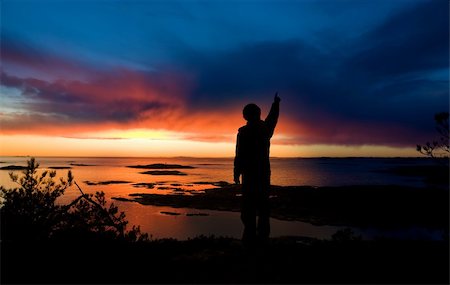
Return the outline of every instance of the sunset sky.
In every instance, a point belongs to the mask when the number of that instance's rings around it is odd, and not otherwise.
[[[245,124],[241,108],[251,101],[261,106],[263,117],[267,115],[274,93],[278,91],[282,100],[279,123],[272,141],[271,156],[418,156],[414,147],[436,137],[433,114],[449,110],[449,4],[447,0],[418,1],[406,0],[252,1],[248,0],[234,1],[144,1],[31,1],[1,0],[1,60],[0,155],[111,156],[233,156],[237,129]]]

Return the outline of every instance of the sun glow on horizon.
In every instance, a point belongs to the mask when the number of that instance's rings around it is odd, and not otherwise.
[[[177,156],[200,157],[233,157],[235,150],[235,141],[223,142],[212,142],[183,139],[182,135],[155,131],[132,130],[123,132],[105,132],[100,135],[117,135],[101,138],[101,136],[80,138],[28,135],[0,135],[0,156],[65,156],[126,157],[173,157]],[[318,144],[312,145],[304,145],[272,144],[271,151],[271,157],[404,157],[419,156],[413,147],[399,147],[368,145],[361,145],[351,146]]]
[[[140,139],[163,140],[177,140],[183,137],[180,133],[171,131],[154,129],[135,128],[133,129],[128,129],[124,130],[114,129],[104,131],[90,132],[81,133],[81,134],[75,138],[89,139]]]

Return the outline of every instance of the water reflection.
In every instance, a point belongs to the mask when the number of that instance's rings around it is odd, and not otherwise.
[[[178,208],[144,205],[139,204],[135,202],[129,202],[115,201],[121,211],[125,211],[130,225],[140,225],[142,231],[150,234],[155,238],[174,238],[183,240],[201,235],[209,236],[210,235],[231,237],[234,238],[241,238],[243,228],[240,219],[240,213],[236,212],[191,209],[189,208]],[[322,239],[331,239],[332,235],[346,227],[332,226],[318,226],[299,221],[285,221],[271,218],[271,237],[290,236],[301,236]],[[418,240],[443,240],[443,232],[439,230],[433,230],[422,228],[414,227],[400,229],[352,228],[356,236],[360,234],[363,239],[369,240],[381,238],[385,238],[405,240],[417,239]],[[175,213],[178,215],[170,215],[170,213]],[[166,211],[168,214],[161,213]]]
[[[141,225],[141,230],[150,234],[155,238],[167,238],[171,237],[179,239],[185,239],[194,237],[200,235],[207,235],[224,236],[236,238],[241,238],[242,232],[242,224],[240,220],[240,214],[236,212],[231,212],[207,210],[201,210],[185,208],[177,208],[143,205],[135,203],[117,201],[117,204],[121,210],[126,212],[130,225]],[[284,221],[275,219],[271,219],[271,237],[286,236],[302,236],[328,239],[341,227],[327,226],[316,226],[306,223],[298,221]],[[206,216],[186,216],[191,213],[200,213],[209,214]],[[179,213],[179,215],[169,215],[161,214],[161,212],[172,212]]]
[[[50,167],[70,167],[76,180],[85,193],[105,192],[107,198],[116,197],[128,197],[130,193],[176,194],[194,195],[214,186],[205,182],[232,181],[232,159],[164,158],[36,158],[40,165],[39,173]],[[389,166],[414,163],[419,164],[429,162],[422,159],[413,160],[391,159],[272,159],[272,182],[276,185],[294,186],[299,185],[332,186],[367,184],[421,185],[421,177],[400,177],[376,171]],[[200,212],[192,209],[149,206],[144,206],[138,203],[114,201],[127,216],[130,225],[140,225],[142,230],[151,234],[156,238],[173,237],[179,239],[185,239],[203,234],[241,238],[242,228],[238,213],[203,210],[209,216],[186,216],[186,214]],[[341,227],[315,226],[305,223],[271,219],[272,236],[296,235],[320,238],[329,238]],[[420,237],[426,239],[439,239],[441,232],[421,229],[403,229],[395,231],[365,230],[354,230],[365,238],[375,238],[379,236],[398,238]],[[148,164],[169,163],[193,166],[193,169],[183,169],[187,176],[157,176],[140,173],[142,169],[128,168],[129,165]],[[58,203],[68,203],[80,195],[76,187],[71,187],[58,199]],[[2,165],[26,165],[27,157],[1,157]],[[10,188],[17,187],[9,178],[8,171],[2,170],[0,174],[0,185]],[[125,181],[128,183],[103,185],[97,183],[106,181]],[[175,216],[161,215],[163,211],[171,212],[176,211],[182,214]],[[57,178],[66,176],[68,170],[57,170]],[[95,182],[90,185],[86,181]],[[145,183],[137,187],[137,183]],[[150,183],[154,187],[147,187]]]
[[[71,167],[77,181],[92,181],[123,180],[135,183],[174,183],[191,184],[198,181],[225,181],[232,182],[233,159],[229,158],[92,158],[36,157],[42,168],[54,166]],[[315,186],[372,185],[397,185],[424,186],[423,182],[421,177],[403,177],[383,172],[383,170],[402,165],[429,165],[431,161],[424,159],[376,158],[341,159],[321,158],[302,159],[294,158],[272,158],[272,181],[273,185],[288,186],[306,185]],[[196,167],[192,169],[183,169],[187,176],[158,176],[139,173],[142,169],[129,168],[130,165],[143,165],[156,163],[177,164]],[[0,157],[2,162],[1,166],[14,165],[25,165],[28,157]],[[0,184],[9,187],[8,171],[0,171]],[[66,173],[66,170],[59,170],[58,173]]]

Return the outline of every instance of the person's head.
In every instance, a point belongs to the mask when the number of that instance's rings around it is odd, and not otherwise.
[[[260,120],[261,110],[256,104],[250,103],[245,106],[243,110],[243,115],[244,119],[250,122],[257,121],[259,121]]]

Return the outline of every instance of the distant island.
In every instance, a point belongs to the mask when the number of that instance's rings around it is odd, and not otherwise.
[[[192,169],[196,167],[183,165],[175,164],[171,164],[155,163],[157,164],[140,165],[136,165],[126,166],[130,168],[147,169]]]
[[[172,175],[185,176],[188,174],[175,170],[154,170],[152,171],[139,172],[142,174],[157,175]]]

